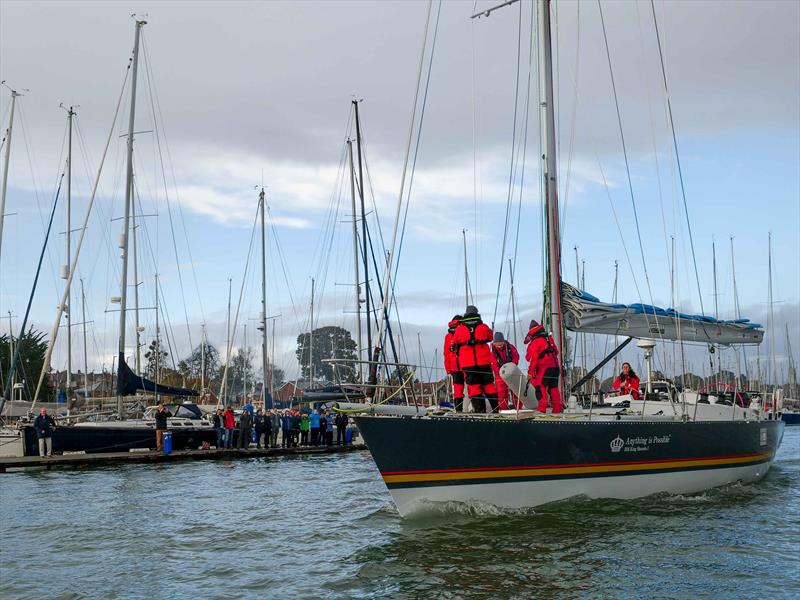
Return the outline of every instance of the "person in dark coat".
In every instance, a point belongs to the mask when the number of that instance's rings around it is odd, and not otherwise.
[[[240,417],[239,426],[239,437],[237,447],[246,449],[249,448],[251,442],[253,421],[253,417],[249,410],[244,409]]]
[[[216,435],[216,448],[223,448],[225,436],[224,417],[223,409],[219,408],[214,413],[212,419],[213,424]]]
[[[294,411],[291,417],[291,447],[297,447],[299,442],[300,430],[300,425],[301,417],[298,411]]]
[[[273,449],[277,447],[277,440],[279,431],[281,428],[281,419],[278,413],[275,408],[271,408],[269,418],[271,427],[270,434],[270,445]]]
[[[256,440],[257,448],[260,449],[261,447],[261,438],[264,433],[264,424],[265,418],[261,409],[258,409],[254,418],[254,425],[256,436]],[[268,446],[269,442],[268,434],[264,445]]]
[[[163,403],[159,403],[154,416],[155,420],[156,442],[156,450],[159,451],[163,450],[163,437],[168,428],[168,418],[172,416],[172,415],[166,408]]]
[[[272,431],[272,420],[269,411],[268,411],[263,414],[262,425],[264,437],[264,447],[265,449],[270,447]]]
[[[52,436],[53,432],[56,428],[55,418],[48,414],[46,408],[42,407],[38,415],[35,419],[33,423],[37,436],[38,440],[39,453],[41,457],[48,456],[52,456]]]
[[[343,412],[337,413],[335,418],[336,432],[336,444],[342,446],[346,445],[346,431],[349,421],[347,414]]]

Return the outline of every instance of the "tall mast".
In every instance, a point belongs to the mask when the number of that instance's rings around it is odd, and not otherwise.
[[[202,325],[201,358],[201,392],[205,394],[205,372],[206,336],[206,328],[205,324]]]
[[[367,360],[371,360],[370,356],[372,345],[371,298],[370,300],[369,284],[368,241],[366,215],[364,193],[364,182],[362,160],[362,141],[359,111],[359,101],[353,100],[355,116],[357,149],[359,173],[359,195],[361,211],[362,241],[362,254],[364,270],[363,278],[365,285],[365,302],[366,334]]]
[[[775,362],[774,306],[773,296],[772,273],[772,254],[771,231],[768,234],[768,310],[769,346],[769,355],[767,372],[768,377],[774,386],[776,381]]]
[[[353,155],[352,143],[349,139],[347,142],[350,167],[351,191],[352,222],[354,273],[355,283],[355,320],[357,351],[358,361],[362,360],[362,353],[363,347],[362,343],[360,301],[359,257],[358,254],[357,223],[355,192],[355,173]],[[359,380],[363,382],[362,371],[362,366],[360,362],[355,365],[359,375]]]
[[[67,169],[66,178],[67,182],[66,197],[66,230],[65,234],[66,244],[66,263],[62,271],[62,278],[67,281],[67,305],[65,313],[67,333],[66,339],[67,353],[67,366],[65,391],[68,401],[70,394],[70,389],[72,370],[72,340],[71,336],[72,314],[71,289],[69,273],[71,262],[71,187],[72,157],[72,142],[74,107],[70,106],[67,113],[68,125],[68,148]]]
[[[2,188],[0,191],[0,255],[1,255],[4,220],[9,166],[10,154],[16,99],[20,95],[16,90],[11,90],[11,104],[9,122],[8,128],[6,133],[3,177],[2,182]]]
[[[550,329],[561,360],[563,361],[564,345],[561,292],[561,270],[559,216],[557,189],[556,140],[550,12],[550,0],[538,0],[539,20],[539,54],[541,79],[540,86],[540,105],[545,108],[544,130],[545,142],[542,168],[546,203],[547,223],[547,275],[545,320]],[[561,385],[563,393],[563,379]]]
[[[160,384],[160,353],[161,355],[160,340],[159,313],[160,308],[159,301],[159,276],[157,272],[155,275],[155,290],[156,294],[155,301],[155,324],[156,346],[155,367],[154,378],[156,385],[156,401],[159,402],[158,384]]]
[[[518,347],[517,340],[517,327],[516,306],[514,282],[514,273],[512,259],[509,257],[510,290],[511,296],[512,320],[512,337],[514,345]]]
[[[121,289],[120,304],[120,319],[117,369],[121,369],[125,358],[126,313],[127,307],[128,236],[129,232],[132,204],[133,172],[133,155],[136,91],[139,47],[141,30],[147,21],[136,19],[135,24],[135,33],[132,66],[129,121],[127,140],[127,163],[124,218],[123,230],[121,243],[122,255]],[[123,416],[122,388],[119,376],[117,382],[117,400],[119,416]]]
[[[88,398],[88,361],[86,321],[86,314],[85,295],[83,278],[80,278],[82,305],[82,323],[83,345],[84,373],[84,389],[85,397]]]
[[[314,277],[311,280],[311,292],[310,315],[310,325],[309,348],[309,388],[313,386],[313,342],[314,320],[314,304],[315,282]]]
[[[139,285],[138,262],[137,235],[137,209],[135,199],[135,191],[133,188],[131,192],[133,206],[131,215],[132,223],[131,230],[132,242],[133,274],[134,280],[133,284],[134,300],[134,310],[135,350],[134,358],[135,362],[135,371],[137,375],[142,375],[141,364],[141,330],[139,316]],[[134,184],[132,179],[131,184],[132,188]]]
[[[243,368],[243,383],[242,381],[243,402],[247,404],[247,360],[248,356],[247,333],[247,323],[244,323],[243,326],[244,348],[244,353],[242,366]]]
[[[229,406],[228,397],[227,374],[230,366],[231,356],[231,348],[232,344],[231,335],[231,308],[232,286],[232,278],[229,277],[229,289],[227,310],[226,359],[226,366],[224,370],[222,385],[223,401],[225,406]]]
[[[262,337],[262,368],[263,372],[262,393],[262,401],[266,409],[266,391],[268,364],[266,317],[266,245],[265,222],[265,194],[263,186],[259,195],[260,215],[261,237],[261,296],[261,303],[260,326]]]
[[[462,228],[462,233],[464,253],[464,269],[465,281],[464,279],[465,287],[465,306],[469,305],[469,289],[468,266],[467,246],[466,241],[466,230]]]

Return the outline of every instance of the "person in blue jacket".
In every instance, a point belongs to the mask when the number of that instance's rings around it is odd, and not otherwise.
[[[285,411],[281,418],[282,438],[282,447],[286,448],[290,447],[291,431],[291,418],[288,412],[289,411]]]
[[[318,410],[315,408],[310,416],[310,424],[311,438],[310,442],[312,446],[316,446],[319,444],[320,422],[320,415]]]

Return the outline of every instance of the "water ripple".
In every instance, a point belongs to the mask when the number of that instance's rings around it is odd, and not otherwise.
[[[661,495],[633,501],[572,499],[531,510],[505,510],[479,503],[428,503],[410,519],[401,520],[367,453],[218,462],[120,466],[89,470],[16,473],[0,476],[0,597],[103,598],[230,598],[234,597],[349,598],[580,597],[787,598],[800,596],[797,562],[800,548],[800,427],[787,430],[779,458],[765,480],[756,485],[737,484],[695,495]]]

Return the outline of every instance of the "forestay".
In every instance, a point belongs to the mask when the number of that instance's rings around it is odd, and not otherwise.
[[[562,281],[562,296],[565,326],[572,331],[643,338],[719,344],[761,344],[764,334],[762,326],[747,319],[721,320],[709,316],[681,313],[671,308],[665,309],[645,304],[613,304],[602,302],[597,298]]]

